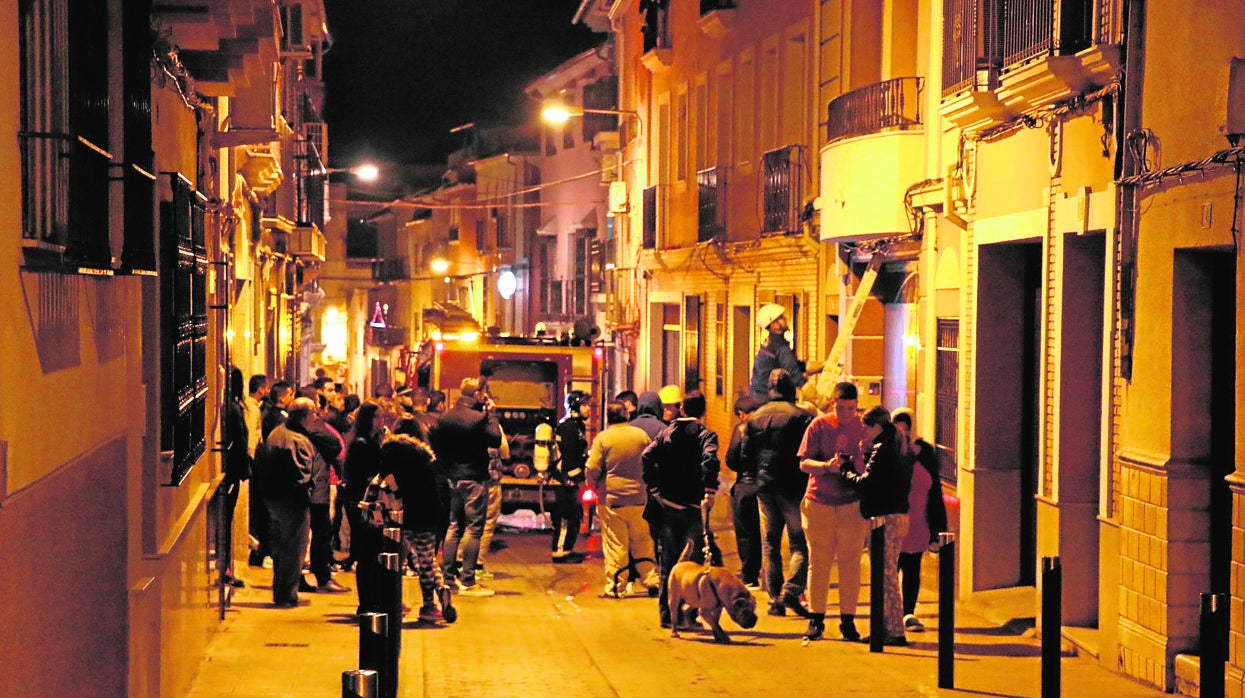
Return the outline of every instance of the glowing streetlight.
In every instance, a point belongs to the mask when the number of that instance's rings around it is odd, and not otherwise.
[[[442,258],[435,258],[430,262],[430,267],[433,272],[437,274],[443,274],[449,270],[449,262]]]
[[[373,164],[368,163],[354,167],[334,168],[325,168],[321,171],[325,176],[338,173],[350,173],[360,180],[369,182],[377,180],[379,176],[379,168]]]
[[[642,128],[642,121],[638,112],[627,110],[590,108],[569,105],[557,99],[548,99],[542,104],[541,117],[545,122],[557,125],[564,124],[572,117],[588,114],[602,114],[634,117],[637,123],[636,136],[638,137]]]

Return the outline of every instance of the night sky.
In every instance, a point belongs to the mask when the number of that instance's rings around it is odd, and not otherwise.
[[[594,34],[581,24],[570,25],[580,0],[326,0],[333,44],[324,61],[324,78],[327,88],[325,115],[329,128],[331,166],[341,167],[367,161],[407,164],[441,164],[458,143],[448,130],[464,123],[522,123],[535,115],[535,107],[522,91],[527,84],[565,60],[603,41],[606,36]]]

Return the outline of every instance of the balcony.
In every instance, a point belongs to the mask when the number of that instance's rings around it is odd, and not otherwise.
[[[976,129],[1040,107],[1053,105],[1113,81],[1120,65],[1119,44],[1121,35],[1120,2],[1111,0],[944,0],[944,15],[950,19],[944,24],[943,93],[942,115],[961,128]]]
[[[669,0],[648,0],[640,5],[644,16],[643,33],[643,53],[640,60],[651,73],[659,73],[672,66],[673,56],[669,12]]]
[[[287,249],[288,253],[305,261],[323,263],[326,258],[326,240],[319,228],[313,225],[300,225],[293,228],[289,237]]]
[[[390,257],[382,259],[373,260],[371,266],[371,273],[373,282],[384,283],[406,280],[410,278],[406,257]]]
[[[372,346],[384,348],[390,348],[405,345],[407,337],[407,331],[405,327],[391,326],[380,327],[372,326],[368,326],[367,343]]]
[[[22,229],[24,264],[29,269],[97,274],[112,274],[108,224],[109,214],[109,153],[82,137],[59,133],[20,133],[22,171]]]
[[[702,242],[724,237],[726,233],[726,212],[727,208],[725,167],[714,167],[697,172],[698,224],[698,241]]]
[[[801,212],[803,205],[804,145],[789,145],[762,154],[762,195],[763,199],[762,232],[787,234],[799,232],[801,225]]]
[[[697,24],[705,35],[714,39],[720,39],[726,36],[734,25],[736,12],[736,5],[735,0],[701,0],[700,7],[700,17]]]
[[[923,79],[919,77],[900,77],[873,84],[842,95],[828,103],[827,142],[831,143],[842,139],[878,133],[891,130],[906,130],[921,126],[921,97],[923,89]]]

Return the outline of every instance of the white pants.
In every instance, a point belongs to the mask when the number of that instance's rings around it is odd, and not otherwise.
[[[617,572],[626,568],[630,559],[648,558],[649,562],[638,564],[645,586],[656,587],[660,580],[654,562],[654,547],[647,523],[642,517],[644,506],[611,507],[602,505],[598,509],[601,526],[602,547],[604,556],[604,570],[607,587],[612,589]]]

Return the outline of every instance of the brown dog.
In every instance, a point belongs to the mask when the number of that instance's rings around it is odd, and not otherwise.
[[[694,610],[709,623],[715,642],[728,643],[730,639],[719,623],[720,614],[724,609],[736,624],[745,629],[753,628],[757,622],[756,609],[756,600],[740,579],[721,567],[708,567],[689,561],[676,563],[671,571],[668,580],[668,601],[672,614],[671,637],[679,637],[678,630],[683,619],[683,604],[687,605],[689,612]]]

